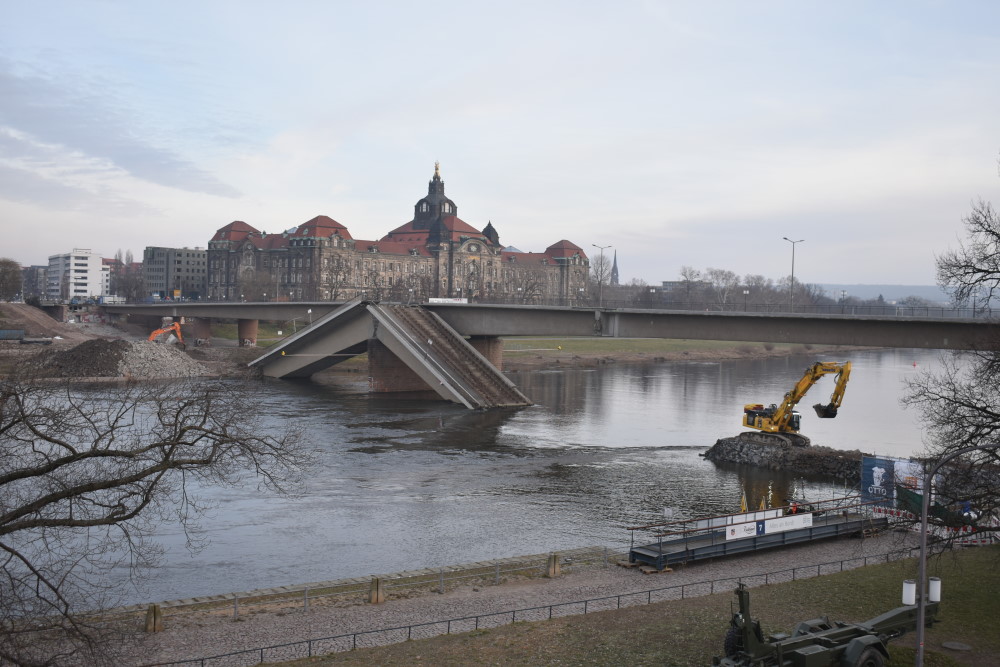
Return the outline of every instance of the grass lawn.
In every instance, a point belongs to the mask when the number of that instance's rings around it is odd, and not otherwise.
[[[796,344],[739,342],[683,339],[633,338],[606,338],[598,337],[576,338],[546,338],[504,337],[504,355],[528,354],[538,351],[561,351],[565,353],[590,355],[623,353],[632,354],[645,354],[651,356],[688,351],[711,351],[744,348],[748,351],[765,349],[770,351],[783,349],[806,352],[811,346]]]
[[[731,592],[716,595],[533,623],[518,623],[497,628],[291,662],[284,665],[424,665],[447,666],[484,665],[635,665],[682,666],[710,665],[713,656],[722,655],[722,642],[736,597]],[[1000,546],[953,552],[930,560],[929,575],[942,577],[942,605],[938,623],[926,633],[925,666],[1000,665]],[[764,632],[790,631],[797,622],[826,614],[832,621],[861,622],[900,605],[902,580],[916,577],[916,560],[907,560],[808,579],[751,589],[752,614],[761,620]],[[915,632],[890,643],[891,667],[913,665],[915,653],[913,646]],[[972,652],[956,652],[940,647],[946,640],[971,645]]]

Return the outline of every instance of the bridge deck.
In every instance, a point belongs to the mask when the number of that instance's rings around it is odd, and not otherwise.
[[[647,564],[661,570],[672,565],[781,547],[861,533],[866,530],[881,530],[888,527],[888,518],[870,518],[857,514],[832,513],[814,517],[812,526],[739,539],[726,539],[726,530],[715,530],[693,536],[661,540],[642,546],[633,547],[629,554],[629,562]]]

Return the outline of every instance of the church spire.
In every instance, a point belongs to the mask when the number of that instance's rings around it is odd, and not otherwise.
[[[615,286],[619,285],[619,274],[617,262],[617,251],[616,248],[614,252],[613,265],[611,269],[610,280],[610,284]]]

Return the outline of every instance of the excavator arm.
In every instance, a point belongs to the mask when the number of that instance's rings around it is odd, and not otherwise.
[[[837,373],[835,388],[832,394],[830,403],[826,405],[819,403],[813,406],[817,414],[821,418],[832,418],[836,417],[838,410],[842,403],[847,383],[849,379],[851,368],[850,362],[846,362],[840,364]]]
[[[181,326],[179,322],[175,322],[167,326],[156,330],[151,333],[148,338],[149,341],[155,341],[159,336],[170,333],[176,336],[179,345],[184,349],[185,345],[181,331]]]
[[[793,409],[801,401],[812,386],[821,378],[830,374],[837,374],[836,385],[829,404],[818,404],[813,407],[820,418],[835,418],[843,399],[846,385],[850,375],[851,362],[816,362],[804,372],[803,376],[790,391],[786,393],[780,404],[773,404],[767,408],[760,404],[749,404],[745,406],[743,422],[744,426],[772,433],[796,433],[799,428],[798,414]]]

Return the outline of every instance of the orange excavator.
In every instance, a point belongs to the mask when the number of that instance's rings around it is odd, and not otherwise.
[[[172,323],[156,330],[151,333],[148,338],[149,341],[156,341],[157,338],[165,334],[173,334],[177,339],[178,345],[184,350],[186,346],[181,331],[181,326],[179,322],[172,322]]]

